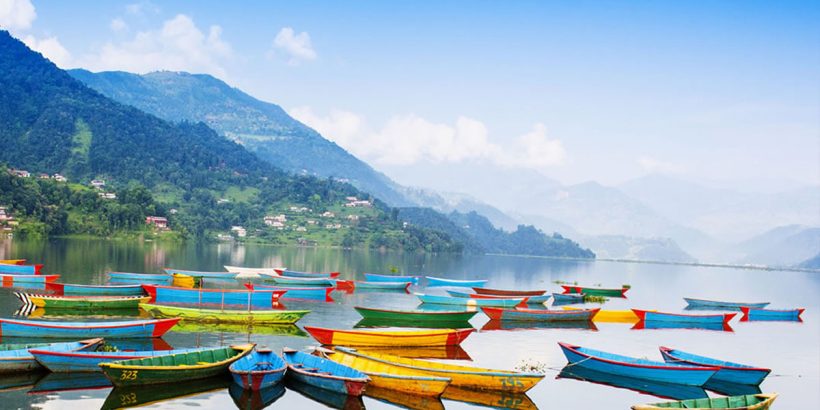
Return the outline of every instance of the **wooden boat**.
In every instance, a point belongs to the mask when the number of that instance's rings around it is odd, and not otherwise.
[[[409,293],[409,287],[413,284],[409,282],[391,282],[369,281],[345,281],[350,282],[353,288],[359,290],[397,290],[404,291]],[[337,281],[338,284],[344,281]]]
[[[39,363],[53,373],[97,372],[101,371],[99,364],[117,361],[190,352],[198,349],[151,350],[143,351],[94,351],[98,346],[102,345],[102,338],[98,342],[73,351],[57,351],[37,348],[28,350]]]
[[[561,285],[564,290],[563,294],[568,294],[572,293],[590,295],[598,296],[621,297],[626,297],[625,293],[631,288],[623,287],[619,289],[612,289],[593,287],[588,287],[569,285]]]
[[[586,348],[559,342],[561,348],[569,363],[575,366],[581,366],[604,373],[668,383],[675,383],[696,386],[703,386],[719,369],[715,367],[691,366],[678,365],[619,355]]]
[[[42,264],[29,265],[21,264],[4,264],[0,263],[0,273],[20,275],[37,275],[41,274]]]
[[[25,337],[85,339],[94,337],[117,338],[135,338],[160,337],[176,324],[180,318],[153,320],[116,321],[100,322],[65,322],[22,320],[0,318],[0,334],[4,337]]]
[[[173,276],[168,274],[154,274],[140,273],[118,272],[107,272],[109,278],[114,281],[121,281],[138,282],[144,284],[169,284],[173,280]]]
[[[283,379],[287,366],[283,359],[269,349],[256,349],[249,354],[239,359],[229,366],[229,370],[235,383],[248,390],[260,390],[274,385],[278,383]]]
[[[803,308],[782,310],[778,310],[755,308],[745,306],[740,308],[743,314],[741,321],[801,321],[801,316],[805,309]]]
[[[528,290],[524,291],[514,290],[506,290],[487,288],[477,287],[473,287],[472,290],[478,294],[486,295],[501,296],[514,297],[537,296],[541,296],[545,294],[547,290]]]
[[[727,309],[732,310],[739,310],[743,306],[747,306],[757,308],[764,308],[770,304],[769,302],[751,303],[732,302],[708,300],[691,298],[683,298],[687,303],[689,307],[700,308],[713,308],[721,310]]]
[[[308,332],[320,343],[327,345],[362,346],[434,346],[457,345],[467,338],[475,329],[428,330],[406,331],[367,331],[331,329],[308,326],[303,327]]]
[[[733,332],[733,328],[728,323],[706,322],[701,323],[693,322],[658,321],[645,321],[641,320],[634,324],[631,329],[634,330],[664,330],[675,329],[698,330]]]
[[[261,274],[270,275],[278,275],[277,270],[281,270],[285,268],[260,268],[262,267],[254,268],[242,267],[225,265],[224,267],[227,272],[236,273],[240,276],[253,277],[257,276]]]
[[[567,293],[569,294],[561,293],[552,293],[553,300],[554,304],[563,304],[584,303],[584,299],[586,295],[582,293]]]
[[[164,268],[163,270],[170,275],[176,274],[180,274],[194,277],[216,279],[223,279],[228,280],[236,278],[238,274],[234,272],[224,272],[183,270],[179,269]]]
[[[212,304],[218,306],[229,305],[248,306],[260,308],[271,308],[285,291],[273,290],[221,289],[211,289],[197,288],[193,289],[155,285],[143,285],[144,290],[152,297],[151,301],[159,304],[174,303],[201,304]]]
[[[428,276],[424,276],[427,280],[427,286],[442,286],[465,287],[482,287],[486,284],[487,280],[458,280],[443,278],[434,277]]]
[[[47,283],[54,282],[59,279],[60,275],[55,274],[53,275],[43,275],[13,274],[4,274],[0,273],[0,278],[4,287],[11,287],[19,285],[28,286],[28,285],[41,284],[43,285]]]
[[[555,378],[560,379],[571,379],[628,390],[672,400],[679,400],[699,398],[708,398],[709,396],[703,387],[664,382],[660,382],[600,372],[580,366],[566,365]]]
[[[710,398],[693,399],[670,402],[657,403],[631,406],[632,410],[650,410],[674,408],[682,408],[698,410],[716,409],[733,410],[764,410],[769,409],[776,398],[778,394],[758,394],[754,395],[750,395]]]
[[[704,324],[713,324],[728,325],[729,321],[736,316],[736,313],[702,315],[684,314],[678,314],[662,312],[641,310],[639,309],[631,309],[641,321],[652,322],[666,322],[679,323]]]
[[[260,410],[270,406],[286,393],[286,389],[284,383],[278,383],[272,386],[257,391],[253,390],[247,390],[232,382],[228,388],[231,397],[238,410]]]
[[[45,289],[52,292],[56,295],[94,295],[117,296],[140,296],[146,294],[140,284],[120,285],[88,285],[57,283],[47,283]]]
[[[14,293],[24,304],[32,304],[37,307],[60,309],[77,309],[86,310],[109,309],[136,309],[140,303],[144,303],[151,299],[147,296],[65,296],[43,295],[16,292]]]
[[[488,307],[481,307],[482,311],[492,320],[529,321],[591,321],[600,309],[561,310],[531,309],[524,308],[508,309]]]
[[[326,273],[316,272],[306,272],[296,271],[285,269],[276,269],[277,273],[281,276],[289,277],[312,278],[336,278],[340,276],[340,272],[330,272]]]
[[[367,281],[376,282],[404,282],[411,283],[415,285],[419,283],[419,276],[386,275],[369,273],[363,273]]]
[[[521,305],[522,306],[526,306],[526,304],[522,298],[509,299],[483,299],[461,298],[415,293],[414,294],[422,303],[429,304],[452,305],[466,307],[501,307],[510,308]]]
[[[204,397],[193,399],[195,397],[217,392],[224,391],[231,386],[231,381],[223,376],[216,376],[203,379],[177,381],[173,383],[152,385],[139,385],[123,387],[113,387],[99,410],[117,410],[125,408],[134,408],[154,405],[153,408],[173,407],[175,403],[162,403],[171,400],[175,400],[183,406],[187,404],[194,406],[208,399]]]
[[[0,264],[7,265],[21,265],[25,264],[26,260],[27,259],[0,259]]]
[[[413,310],[393,310],[369,308],[357,306],[353,308],[366,319],[373,319],[388,320],[398,322],[431,322],[464,323],[468,322],[478,311],[435,311]]]
[[[370,380],[367,375],[355,369],[335,362],[328,359],[311,355],[291,349],[285,348],[283,351],[284,359],[288,366],[287,377],[309,385],[333,392],[353,396],[361,396]]]
[[[177,317],[187,321],[191,321],[211,323],[233,323],[256,324],[293,324],[311,311],[307,310],[285,310],[223,309],[212,309],[161,304],[153,304],[143,303],[138,306],[150,313],[153,317],[160,318]]]
[[[446,290],[448,294],[453,297],[467,298],[478,299],[509,299],[511,296],[506,296],[488,295],[469,293],[450,290]],[[539,296],[522,296],[524,303],[529,304],[542,305],[548,301],[550,297],[549,295],[543,295]]]
[[[292,277],[288,277],[275,275],[273,276],[265,274],[261,274],[266,279],[278,284],[285,285],[311,286],[334,287],[336,286],[336,280],[329,278],[314,278]]]
[[[770,369],[757,367],[726,361],[706,357],[697,355],[666,347],[660,347],[660,351],[665,361],[669,363],[681,364],[699,366],[710,366],[719,368],[718,372],[709,380],[712,381],[750,385],[759,385],[771,371]]]
[[[334,301],[330,294],[336,289],[332,287],[289,287],[266,285],[246,283],[243,285],[248,289],[253,290],[257,289],[264,290],[271,290],[284,291],[285,293],[279,297],[282,300],[318,300],[330,302]]]
[[[526,320],[522,321],[518,320],[494,320],[492,319],[483,324],[480,330],[481,332],[492,331],[520,331],[537,330],[560,329],[566,330],[570,329],[584,331],[598,331],[598,329],[592,321],[538,321]]]
[[[152,384],[171,383],[183,380],[190,380],[203,379],[227,373],[228,367],[234,362],[249,354],[256,345],[248,344],[246,345],[208,349],[198,349],[190,352],[105,363],[99,365],[107,378],[116,386],[130,386]]]
[[[420,376],[430,376],[451,378],[451,386],[482,390],[500,390],[510,393],[524,393],[540,381],[545,376],[541,374],[489,369],[467,366],[454,365],[446,363],[407,358],[386,354],[359,351],[349,348],[335,347],[333,356],[342,354],[339,358],[333,358],[338,362],[347,365],[351,363],[358,362],[357,366],[368,366],[369,371],[381,373]]]
[[[86,341],[47,344],[20,344],[0,345],[0,374],[37,371],[42,370],[43,366],[36,360],[29,350],[33,348],[38,348],[46,351],[65,352],[78,350],[90,345],[95,345],[102,341],[102,339],[91,339]]]
[[[593,322],[610,323],[634,323],[640,321],[640,318],[631,310],[609,310],[601,309],[593,318]],[[573,311],[576,310],[582,310],[582,308],[574,307],[562,307],[563,310]]]

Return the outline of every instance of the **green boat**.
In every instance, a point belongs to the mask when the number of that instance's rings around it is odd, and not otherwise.
[[[14,293],[25,305],[31,305],[41,308],[83,310],[94,310],[98,309],[102,310],[113,309],[136,309],[140,303],[144,303],[149,301],[151,297],[145,296],[71,296],[39,295],[23,293]]]
[[[176,383],[182,380],[191,380],[202,379],[227,374],[230,364],[250,353],[254,349],[255,344],[246,344],[246,345],[199,350],[190,352],[105,363],[99,364],[104,374],[115,386],[120,387],[168,383]]]
[[[699,410],[713,409],[734,410],[768,410],[777,397],[777,394],[753,394],[751,395],[746,395],[712,398],[703,398],[669,402],[665,402],[632,406],[632,410],[653,410],[675,408],[681,408]]]
[[[156,318],[179,317],[186,321],[192,321],[210,323],[233,323],[256,324],[294,324],[311,311],[307,310],[259,310],[237,309],[207,309],[154,304],[142,303],[138,306]]]
[[[366,319],[371,319],[390,320],[404,322],[468,322],[478,311],[449,311],[427,310],[392,310],[358,307],[353,307],[360,315]]]
[[[618,297],[625,298],[625,294],[630,288],[628,287],[616,288],[608,288],[588,287],[572,285],[561,285],[564,290],[563,294],[580,294],[598,296]]]

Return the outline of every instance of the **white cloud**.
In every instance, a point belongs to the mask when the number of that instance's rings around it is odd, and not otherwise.
[[[71,56],[67,49],[65,49],[59,41],[56,36],[38,39],[31,35],[27,35],[22,40],[31,49],[39,52],[58,66],[64,68],[71,64]]]
[[[30,0],[0,0],[0,27],[9,31],[24,30],[30,28],[32,23],[36,18],[36,14],[35,9]]]
[[[160,11],[158,6],[153,3],[149,1],[140,1],[138,2],[129,4],[125,6],[125,9],[128,14],[137,16],[141,16],[148,13],[155,14]]]
[[[678,166],[670,162],[664,161],[659,160],[652,157],[646,156],[641,156],[637,161],[640,166],[648,173],[679,173],[683,170]]]
[[[232,59],[232,47],[222,39],[222,28],[216,25],[210,26],[207,35],[200,30],[191,18],[182,13],[164,22],[160,29],[138,32],[132,40],[115,43],[109,41],[95,54],[85,56],[80,65],[91,70],[122,70],[141,73],[160,70],[203,72],[225,78],[226,74],[225,64]]]
[[[490,140],[488,129],[481,121],[463,116],[458,117],[453,125],[432,122],[413,114],[394,116],[378,131],[372,130],[361,116],[351,112],[333,109],[328,116],[317,115],[310,107],[299,107],[288,111],[292,116],[314,128],[323,135],[361,158],[383,165],[410,165],[424,162],[441,163],[457,163],[469,160],[478,160],[501,166],[541,170],[564,163],[566,154],[560,141],[546,137],[546,127],[542,124],[535,124],[532,131],[515,139],[510,143],[499,144]]]
[[[298,65],[301,61],[312,60],[316,59],[317,55],[312,46],[310,37],[307,32],[303,32],[296,34],[294,30],[290,27],[284,27],[277,34],[273,42],[274,48],[282,50],[290,56],[289,64],[294,65]]]
[[[127,23],[121,18],[117,17],[111,21],[109,26],[112,31],[116,32],[120,32],[126,30],[128,27]]]

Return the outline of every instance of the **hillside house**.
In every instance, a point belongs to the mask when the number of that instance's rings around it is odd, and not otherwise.
[[[90,184],[91,186],[97,189],[102,189],[106,186],[106,182],[104,180],[100,179],[95,179],[90,182]]]
[[[284,223],[287,222],[287,217],[283,214],[279,214],[281,215],[271,216],[265,216],[263,220],[266,225],[270,226],[274,226],[275,223],[279,223],[279,226],[283,226]]]
[[[19,177],[26,178],[30,177],[30,173],[29,172],[25,170],[13,169],[9,169],[8,172],[13,175]]]
[[[320,215],[321,217],[328,218],[333,218],[335,217],[335,213],[328,211],[326,211]]]
[[[346,196],[347,203],[344,204],[344,206],[349,207],[371,207],[372,203],[368,200],[359,200],[357,197],[351,196],[347,197]]]
[[[116,194],[115,193],[111,193],[101,192],[97,194],[102,198],[112,200],[117,198]]]
[[[155,216],[147,216],[146,219],[146,223],[147,225],[151,225],[156,228],[161,229],[167,229],[168,227],[168,223],[167,218],[163,217]]]
[[[67,182],[67,178],[58,173],[55,173],[51,178],[58,182]]]
[[[231,228],[231,232],[235,233],[237,237],[238,237],[242,238],[247,236],[247,232],[245,228],[241,226],[232,226]]]

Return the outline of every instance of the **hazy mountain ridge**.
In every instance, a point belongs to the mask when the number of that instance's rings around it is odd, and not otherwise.
[[[755,264],[771,266],[795,266],[808,262],[820,252],[820,227],[810,227],[798,225],[790,225],[773,229],[741,243],[737,247],[737,252],[744,255],[736,261],[742,264]]]

